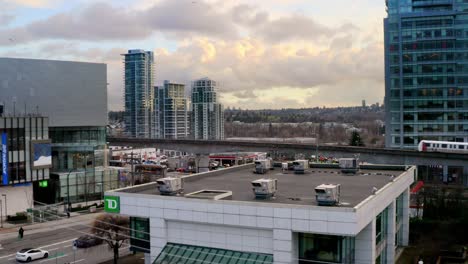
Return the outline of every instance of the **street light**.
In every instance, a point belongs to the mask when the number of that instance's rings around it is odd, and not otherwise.
[[[72,210],[71,209],[70,197],[69,192],[69,177],[71,173],[74,169],[70,169],[70,170],[67,175],[67,203],[68,211]]]

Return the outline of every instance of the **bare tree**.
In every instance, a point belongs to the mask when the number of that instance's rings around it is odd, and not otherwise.
[[[114,264],[116,264],[119,257],[119,250],[125,240],[127,240],[129,236],[129,218],[119,215],[108,214],[104,214],[97,217],[93,225],[92,232],[94,234],[98,237],[103,238],[108,244],[110,249],[113,250],[114,258]]]

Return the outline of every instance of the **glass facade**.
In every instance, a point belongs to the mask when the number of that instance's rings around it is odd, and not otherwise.
[[[325,235],[313,234],[299,233],[298,237],[299,239],[299,264],[314,263],[354,263],[354,258],[355,242],[354,237],[348,237]]]
[[[101,200],[103,196],[103,192],[122,187],[119,178],[121,172],[117,169],[111,168],[106,168],[104,169],[96,169],[66,173],[68,172],[60,173],[51,173],[51,178],[58,187],[56,188],[55,203],[64,202],[69,203],[67,202],[73,203],[90,201]]]
[[[27,116],[29,117],[0,117],[0,136],[5,133],[7,138],[8,162],[7,171],[8,169],[8,184],[14,184],[30,182],[41,180],[48,179],[49,175],[49,168],[35,168],[32,166],[31,149],[31,144],[39,140],[47,140],[49,136],[48,118],[39,116],[35,117]],[[0,168],[3,168],[3,159],[0,158]],[[0,184],[3,184],[3,178],[1,178]],[[0,152],[2,155],[2,150],[0,147]],[[4,176],[0,173],[0,177]],[[0,143],[2,141],[0,137]]]
[[[377,258],[375,263],[378,264],[385,264],[386,262],[386,245],[388,220],[388,208],[385,208],[376,218],[376,254]]]
[[[385,20],[385,49],[386,95],[385,99],[386,111],[386,146],[398,148],[415,148],[421,140],[440,140],[445,141],[468,142],[468,2],[464,0],[387,0],[387,7],[388,16]]]
[[[125,77],[124,84],[125,115],[124,116],[127,135],[134,137],[151,138],[155,136],[154,127],[153,115],[154,107],[154,55],[152,51],[134,50],[129,50],[127,54],[123,54],[124,58],[124,73]]]
[[[156,136],[160,138],[173,139],[183,139],[188,137],[189,131],[189,122],[187,99],[185,96],[185,85],[182,84],[172,83],[166,80],[163,87],[155,87],[156,90],[155,95],[155,126]]]
[[[149,218],[130,217],[130,224],[131,232],[130,243],[131,245],[130,250],[139,252],[150,253],[151,249],[150,242],[150,223]]]
[[[53,170],[56,171],[68,171],[72,169],[88,169],[96,167],[101,167],[105,165],[106,132],[106,127],[54,127],[50,129],[50,137],[52,141],[52,148]]]
[[[192,88],[192,98],[191,96],[192,104],[192,134],[195,139],[202,139],[207,140],[212,139],[217,140],[224,139],[224,110],[222,104],[218,103],[216,88],[217,90],[217,82],[207,78],[193,81]]]

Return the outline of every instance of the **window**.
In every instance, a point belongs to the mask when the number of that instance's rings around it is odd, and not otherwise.
[[[324,262],[329,263],[342,263],[343,251],[342,245],[343,237],[338,236],[334,236],[313,234],[309,234],[299,233],[299,252],[300,264],[320,263]],[[354,251],[354,248],[351,250]]]

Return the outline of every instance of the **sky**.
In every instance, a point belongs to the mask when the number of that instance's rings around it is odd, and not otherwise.
[[[109,110],[123,110],[123,63],[121,55],[130,49],[141,49],[154,51],[156,85],[161,85],[164,80],[185,84],[188,92],[192,80],[208,77],[217,81],[221,101],[226,107],[248,109],[354,106],[365,100],[369,104],[383,101],[384,89],[383,20],[385,15],[385,0],[154,0],[0,0],[0,57],[9,57],[97,62],[107,64]]]

